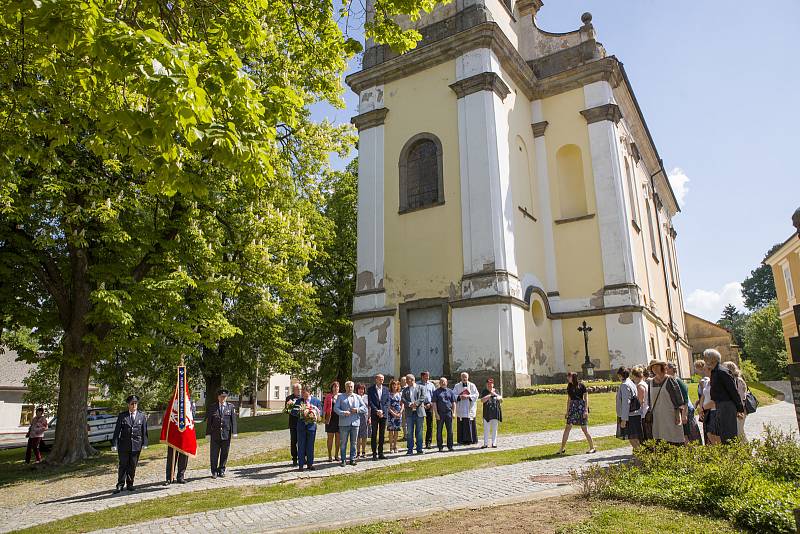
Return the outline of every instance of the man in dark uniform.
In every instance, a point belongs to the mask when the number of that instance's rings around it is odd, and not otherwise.
[[[145,414],[138,410],[138,396],[130,395],[126,400],[129,409],[119,414],[112,439],[112,451],[118,452],[119,459],[118,480],[114,493],[118,493],[126,486],[129,491],[133,491],[135,474],[141,450],[147,448],[148,442],[147,419]]]
[[[218,404],[214,405],[206,417],[206,435],[210,436],[210,459],[212,478],[224,477],[228,454],[232,437],[238,436],[236,412],[233,405],[227,403],[226,400],[229,393],[227,389],[221,388],[218,392]]]
[[[292,458],[293,466],[298,466],[298,422],[299,420],[296,409],[289,412],[288,425],[290,432],[290,450]],[[297,382],[292,385],[292,394],[286,398],[285,403],[288,406],[294,406],[295,401],[301,398],[301,384]]]

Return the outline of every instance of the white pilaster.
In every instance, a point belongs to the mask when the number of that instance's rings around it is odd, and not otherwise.
[[[513,205],[510,186],[508,132],[507,114],[500,96],[490,89],[476,91],[458,99],[459,137],[462,207],[462,233],[464,257],[464,271],[466,275],[499,271],[506,271],[515,275],[517,270],[514,248]],[[461,80],[486,72],[483,68],[499,68],[493,53],[487,49],[478,49],[462,56],[456,62],[456,79]]]
[[[385,307],[385,292],[383,292],[384,266],[384,124],[376,124],[359,131],[358,196],[357,227],[357,265],[356,296],[354,302],[354,312],[358,312]],[[383,87],[375,87],[363,91],[360,96],[359,113],[366,113],[383,108]]]
[[[554,232],[549,179],[545,134],[534,138],[535,159],[537,184],[539,193],[539,204],[538,209],[541,216],[538,222],[542,226],[543,244],[544,242],[546,293],[558,292],[556,257],[554,239]],[[531,103],[532,115],[532,124],[541,123],[545,121],[542,110],[542,103],[540,99]]]
[[[604,279],[605,286],[634,282],[630,237],[626,223],[622,169],[620,165],[620,150],[615,122],[611,120],[600,120],[587,124],[588,129],[596,198],[596,213],[600,234]],[[584,87],[586,110],[607,104],[614,104],[610,85],[606,82],[595,82]]]

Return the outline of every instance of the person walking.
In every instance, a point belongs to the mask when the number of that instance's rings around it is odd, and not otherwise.
[[[401,392],[400,384],[398,380],[391,380],[388,388],[390,397],[389,403],[387,407],[388,412],[387,427],[390,445],[390,453],[398,453],[397,443],[398,439],[398,434],[402,426],[403,412]]]
[[[447,433],[447,437],[446,442],[448,451],[453,451],[453,431],[452,427],[453,411],[454,406],[457,401],[457,397],[453,391],[447,387],[448,381],[446,377],[440,377],[439,386],[434,392],[432,399],[433,408],[436,412],[436,424],[437,428],[436,432],[437,446],[439,452],[443,452],[443,428]]]
[[[229,392],[226,388],[221,388],[217,391],[218,403],[212,407],[206,418],[206,435],[210,437],[210,465],[212,478],[225,477],[226,465],[232,439],[238,436],[238,427],[236,410],[233,405],[226,402]]]
[[[318,398],[312,397],[310,386],[303,386],[301,393],[301,397],[294,400],[297,416],[297,446],[299,471],[303,471],[305,468],[309,470],[315,470],[314,463],[314,454],[317,423],[321,416],[322,404]],[[303,417],[304,410],[310,417]]]
[[[638,394],[638,389],[636,383],[630,378],[631,371],[624,367],[620,367],[617,371],[617,377],[621,382],[616,397],[616,411],[618,422],[617,437],[621,439],[627,439],[635,450],[640,444],[642,432],[641,419],[641,403]]]
[[[687,407],[677,381],[667,374],[667,362],[653,359],[649,362],[648,369],[653,374],[653,378],[648,379],[649,391],[649,403],[652,416],[652,439],[675,445],[680,445],[684,444],[683,424],[687,423]]]
[[[35,462],[38,463],[42,461],[42,456],[40,451],[40,447],[43,436],[48,427],[48,423],[44,413],[44,407],[37,407],[35,416],[31,421],[26,436],[28,438],[25,459],[25,463],[29,464],[31,460],[32,452],[35,458]]]
[[[369,411],[369,416],[371,424],[371,451],[373,460],[386,459],[384,452],[385,433],[389,414],[390,394],[389,389],[383,385],[384,381],[384,375],[376,373],[374,385],[370,386],[367,391],[367,395]]]
[[[713,349],[706,349],[703,354],[704,361],[711,370],[710,375],[710,396],[715,405],[715,414],[712,426],[708,431],[719,437],[722,444],[730,442],[738,433],[737,418],[744,416],[744,407],[736,387],[735,380],[726,367],[720,365],[721,359],[719,352]]]
[[[366,445],[370,435],[371,426],[370,425],[370,416],[369,409],[359,415],[358,444],[357,450],[358,456],[361,459],[365,458],[366,454]],[[368,408],[368,398],[366,391],[366,386],[362,383],[358,383],[355,388],[356,394],[360,396],[367,407]]]
[[[745,406],[748,391],[748,387],[742,376],[740,369],[735,362],[730,361],[725,363],[725,365],[734,378],[737,392],[738,392],[743,406]],[[745,431],[745,423],[747,415],[747,411],[745,408],[744,412],[737,417],[737,435],[742,442],[746,443],[748,440]]]
[[[502,422],[502,415],[501,404],[503,399],[499,392],[495,389],[493,378],[488,378],[485,387],[481,393],[480,398],[483,405],[483,427],[484,431],[483,444],[482,448],[488,448],[491,435],[491,447],[496,448],[498,428],[499,422]]]
[[[324,404],[325,430],[327,437],[327,443],[328,461],[330,462],[334,460],[339,461],[340,438],[339,429],[339,417],[334,408],[335,403],[339,395],[340,389],[340,385],[338,381],[333,381],[330,385],[329,393],[324,397]],[[334,452],[332,457],[332,447]]]
[[[120,413],[117,419],[112,437],[112,451],[117,452],[119,461],[117,484],[113,493],[120,493],[124,486],[129,491],[133,491],[136,471],[140,454],[142,450],[147,448],[148,444],[147,416],[138,409],[139,398],[135,395],[129,395],[126,400],[129,409]]]
[[[433,435],[433,422],[435,418],[435,411],[432,406],[432,397],[436,387],[429,379],[431,374],[426,370],[421,373],[420,378],[420,384],[426,391],[427,396],[425,405],[424,406],[426,414],[425,417],[425,436],[424,440],[426,449],[430,449],[431,447]]]
[[[576,372],[569,372],[567,375],[567,399],[565,419],[566,423],[562,438],[561,447],[557,454],[565,454],[566,445],[573,425],[579,425],[587,440],[589,447],[587,454],[596,453],[593,441],[588,429],[588,416],[589,412],[588,395],[588,391]]]
[[[412,455],[414,452],[414,445],[416,439],[416,448],[417,454],[423,454],[423,430],[422,426],[425,419],[425,405],[427,401],[427,390],[420,384],[416,384],[414,375],[409,373],[405,376],[406,382],[406,386],[402,391],[402,401],[404,408],[406,420],[406,429],[407,455]]]
[[[298,466],[298,419],[297,412],[294,408],[296,405],[296,401],[301,398],[301,385],[299,382],[295,382],[292,386],[292,392],[285,400],[285,405],[288,410],[288,428],[290,432],[290,451],[292,459],[292,466]]]
[[[367,412],[367,407],[361,396],[356,394],[354,390],[354,383],[348,380],[345,384],[345,392],[339,395],[334,404],[334,410],[338,417],[340,431],[341,457],[340,465],[344,468],[348,442],[350,445],[349,465],[355,466],[356,462],[357,437],[360,424],[360,415]]]
[[[473,445],[478,443],[476,422],[478,391],[474,383],[470,382],[468,373],[462,372],[460,376],[461,380],[454,386],[453,391],[458,400],[456,406],[457,430],[457,442],[462,445]]]

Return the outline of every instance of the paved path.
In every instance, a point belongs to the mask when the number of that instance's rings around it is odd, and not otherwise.
[[[317,464],[318,471],[300,473],[285,463],[264,464],[229,468],[225,479],[212,479],[206,470],[196,470],[186,473],[192,482],[185,485],[161,486],[161,474],[141,481],[136,492],[112,496],[107,489],[89,493],[84,492],[65,498],[54,499],[29,505],[0,508],[0,532],[6,532],[76,515],[186,492],[239,486],[269,485],[301,478],[315,478],[356,472],[443,457],[438,453],[419,456],[393,455],[389,460],[380,462],[362,461],[356,467],[349,466],[343,469],[337,465],[321,462]],[[784,402],[761,408],[747,420],[747,431],[751,436],[761,433],[763,423],[768,422],[787,430],[797,430],[793,406]],[[554,444],[560,442],[561,430],[500,437],[501,451],[543,444]],[[544,469],[543,473],[562,473],[573,467],[571,462],[583,463],[606,457],[607,453],[589,456],[579,455],[560,459],[516,464],[527,469]],[[594,437],[614,435],[615,425],[604,425],[591,428]],[[479,447],[459,447],[453,455],[474,454],[483,452]],[[266,503],[255,507],[295,507],[296,498],[286,502]],[[234,508],[195,515],[204,516],[218,514],[223,517],[240,509]],[[437,485],[438,477],[428,481],[417,481],[408,483],[425,487]],[[317,497],[328,503],[339,502],[335,494]],[[181,523],[185,518],[173,518],[158,526]],[[576,428],[571,435],[572,440],[583,439],[582,433]],[[551,489],[554,485],[530,486],[536,491]],[[497,469],[515,469],[512,465]],[[505,477],[505,470],[496,474]],[[204,524],[200,530],[208,530]],[[609,456],[620,455],[619,451]],[[245,527],[246,532],[254,530]],[[480,496],[470,495],[473,499]]]
[[[487,480],[496,482],[490,491],[481,489],[480,484],[473,484],[471,491],[457,491],[464,481],[464,473],[459,473],[419,480],[375,486],[366,491],[362,488],[343,492],[236,507],[156,520],[126,527],[97,531],[104,534],[118,533],[143,534],[195,532],[304,532],[407,517],[411,512],[415,517],[440,511],[478,506],[497,505],[543,497],[569,485],[567,477],[571,471],[594,465],[605,465],[630,459],[630,447],[622,447],[590,455],[574,455],[558,458],[520,463],[471,471],[468,478],[473,481]],[[784,402],[761,409],[748,420],[746,430],[754,437],[762,432],[764,423],[770,423],[788,431],[797,430],[793,406]],[[394,512],[384,505],[391,501]],[[358,506],[343,504],[357,502]]]

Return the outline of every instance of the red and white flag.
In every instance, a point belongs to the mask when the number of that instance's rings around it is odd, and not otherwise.
[[[194,457],[197,451],[197,442],[191,406],[191,400],[189,392],[186,369],[185,365],[179,365],[178,370],[177,383],[171,400],[164,415],[161,431],[160,441],[166,441],[169,447],[189,456]]]

